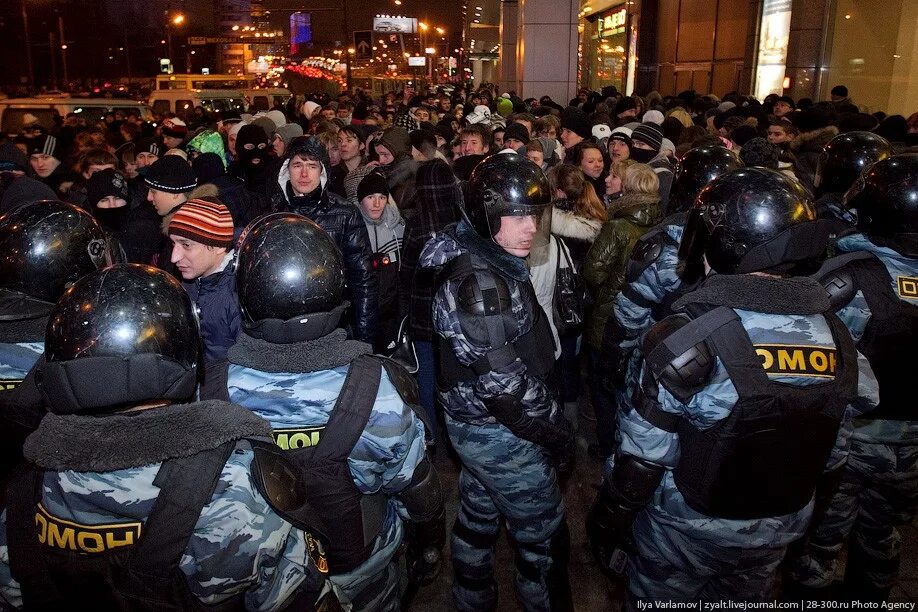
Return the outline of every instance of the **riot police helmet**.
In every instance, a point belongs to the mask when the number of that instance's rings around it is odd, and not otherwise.
[[[312,340],[328,334],[336,328],[348,304],[344,299],[345,281],[342,255],[332,238],[310,219],[293,213],[279,213],[253,222],[239,247],[236,264],[236,279],[243,328],[247,335],[276,344],[285,344]]]
[[[110,263],[107,242],[103,229],[89,213],[71,204],[54,200],[43,200],[23,205],[0,217],[0,300],[5,304],[0,317],[18,319],[45,316],[67,287],[83,276]]]
[[[197,318],[188,294],[174,277],[154,267],[138,264],[118,264],[84,276],[65,292],[50,314],[45,339],[45,364],[40,373],[40,384],[51,411],[58,414],[85,413],[103,413],[154,401],[184,401],[191,398],[197,385],[201,342]]]
[[[831,223],[816,219],[815,209],[804,187],[797,181],[775,170],[756,167],[731,171],[715,179],[699,193],[684,232],[680,250],[680,259],[690,260],[703,254],[709,266],[718,273],[731,274],[758,272],[797,274],[813,271],[805,269],[824,255],[831,230]]]
[[[872,242],[889,247],[908,257],[918,257],[918,153],[891,156],[872,165],[844,196],[844,204],[847,209],[856,211],[858,229],[869,237]]]
[[[487,157],[476,166],[469,179],[465,211],[469,222],[479,236],[491,241],[500,230],[502,217],[535,217],[540,236],[547,240],[551,214],[551,188],[545,175],[539,167],[524,156],[511,152],[502,152]]]
[[[817,197],[830,193],[844,194],[855,182],[866,168],[876,162],[889,157],[894,153],[889,142],[884,138],[871,132],[861,131],[854,131],[837,135],[826,144],[818,159],[814,180],[815,193]]]
[[[688,211],[692,208],[695,199],[702,188],[719,176],[727,172],[741,168],[743,164],[735,153],[720,145],[702,145],[691,149],[684,154],[678,162],[675,179],[672,187],[667,210],[669,214]]]

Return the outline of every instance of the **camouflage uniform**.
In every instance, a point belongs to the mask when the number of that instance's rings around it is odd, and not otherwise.
[[[686,219],[686,213],[678,213],[669,217],[642,237],[636,245],[628,264],[627,277],[628,284],[614,299],[612,314],[605,330],[603,351],[608,358],[615,358],[615,363],[610,363],[607,371],[615,372],[617,376],[633,382],[638,373],[637,364],[640,360],[640,341],[643,335],[652,325],[668,315],[671,303],[686,287],[677,273],[678,251]],[[626,382],[622,385],[615,381],[618,405],[623,407],[629,405],[632,400],[625,390],[633,386]]]
[[[479,611],[495,608],[498,592],[493,577],[494,549],[502,518],[517,546],[516,575],[517,592],[525,610],[548,610],[553,606],[548,583],[560,570],[551,550],[553,537],[566,532],[565,513],[555,471],[539,445],[516,436],[490,414],[483,401],[504,394],[520,396],[524,411],[531,417],[554,419],[559,409],[544,380],[528,374],[526,366],[519,358],[502,368],[481,374],[472,382],[460,382],[448,390],[439,389],[439,398],[444,408],[448,434],[463,463],[459,481],[460,507],[451,538],[451,551],[455,575],[453,590],[454,603],[459,610]],[[458,316],[457,291],[462,279],[450,278],[435,293],[433,319],[436,332],[446,339],[459,362],[467,366],[485,354],[492,347],[473,343],[464,332]],[[455,234],[464,226],[460,223],[460,229],[439,233],[427,243],[419,261],[422,267],[433,268],[444,266],[467,251]],[[527,333],[533,327],[533,319],[523,300],[520,286],[528,281],[528,273],[523,264],[517,281],[507,279],[513,318],[519,322],[517,337]],[[493,254],[489,257],[507,257],[503,264],[513,266],[514,256]],[[567,575],[557,578],[566,583]]]
[[[638,515],[632,528],[636,553],[630,556],[629,594],[632,599],[694,599],[698,598],[760,600],[770,599],[774,575],[789,543],[802,536],[812,513],[812,501],[799,510],[780,516],[741,520],[712,517],[692,508],[676,484],[673,470],[680,462],[680,435],[652,424],[633,408],[621,413],[619,422],[621,441],[619,452],[667,468],[650,501]],[[708,430],[728,418],[739,400],[739,394],[719,356],[704,387],[681,402],[663,384],[657,385],[649,369],[644,367],[637,378],[637,385],[653,396],[648,397],[658,411],[674,415],[696,430]],[[732,308],[753,345],[796,345],[836,347],[827,319],[820,315],[768,314]],[[858,401],[848,409],[846,419],[857,410],[870,409],[877,401],[876,382],[865,359],[858,354]],[[818,383],[821,379],[792,373],[766,371],[769,380],[799,387]],[[611,478],[615,456],[606,463],[607,478]],[[836,448],[845,445],[841,437],[836,442]]]
[[[855,419],[848,460],[839,487],[822,519],[810,528],[804,554],[790,561],[788,572],[794,580],[808,587],[821,588],[832,584],[837,568],[837,558],[849,535],[853,538],[849,545],[848,561],[850,578],[853,570],[857,569],[859,588],[874,587],[879,593],[890,588],[898,575],[901,538],[895,526],[913,521],[918,508],[918,421],[878,419]],[[918,298],[899,294],[896,277],[918,277],[918,261],[902,256],[891,249],[877,246],[861,234],[851,234],[838,240],[835,247],[839,253],[866,251],[874,254],[888,271],[893,292],[908,303],[918,305]],[[861,340],[872,314],[863,293],[860,289],[837,313],[857,341]]]
[[[329,581],[342,605],[353,610],[399,610],[399,571],[396,555],[406,534],[403,519],[409,518],[402,504],[395,496],[409,485],[416,467],[425,457],[424,426],[411,407],[405,403],[384,368],[370,419],[347,460],[355,485],[364,494],[384,493],[389,497],[381,530],[369,558],[353,571],[330,576]],[[228,386],[231,400],[247,408],[270,422],[277,435],[288,429],[313,430],[311,445],[316,443],[335,405],[348,372],[347,364],[304,372],[266,372],[237,363],[236,348],[230,350]],[[340,364],[342,353],[330,344],[319,351]],[[369,352],[369,345],[347,341],[348,346],[359,345],[362,353]],[[343,341],[344,331],[338,329],[335,333]],[[251,341],[243,332],[241,341]],[[317,351],[314,345],[303,352]]]
[[[274,512],[254,484],[250,469],[254,454],[249,442],[238,442],[222,470],[212,498],[205,506],[189,540],[180,564],[192,594],[205,605],[216,605],[242,593],[248,609],[269,610],[281,608],[304,588],[318,592],[324,579],[311,558],[306,535],[293,527]],[[91,526],[144,522],[150,513],[161,491],[154,483],[162,463],[149,464],[110,471],[45,471],[40,506],[46,516],[70,524]],[[0,517],[0,595],[8,606],[22,607],[22,594],[19,583],[11,576],[7,538],[7,510]],[[149,413],[163,411],[162,418],[171,418],[170,412],[182,407],[154,408]],[[75,417],[93,419],[109,419],[118,417]],[[52,414],[41,425],[58,418]],[[49,536],[46,546],[54,546]]]

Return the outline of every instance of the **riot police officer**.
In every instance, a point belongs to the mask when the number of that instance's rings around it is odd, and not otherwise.
[[[307,537],[274,512],[256,486],[253,444],[270,444],[270,425],[242,407],[219,401],[186,403],[196,390],[201,341],[191,302],[179,283],[166,273],[147,266],[122,264],[84,276],[62,297],[50,314],[40,383],[50,412],[24,444],[25,466],[11,483],[0,543],[5,552],[0,569],[0,594],[7,605],[42,610],[71,608],[113,610],[276,609],[292,603],[310,608],[324,580],[307,553]]]
[[[430,269],[445,266],[443,280],[434,297],[434,326],[440,337],[439,397],[444,408],[448,434],[463,464],[459,480],[460,506],[451,539],[454,573],[453,599],[459,610],[489,610],[496,606],[497,591],[493,576],[494,546],[503,519],[516,545],[516,585],[520,600],[526,610],[569,609],[571,600],[568,576],[569,535],[556,474],[547,455],[573,446],[569,427],[544,381],[554,362],[554,342],[544,313],[536,300],[525,261],[536,237],[539,223],[550,219],[550,188],[542,170],[525,158],[512,153],[500,153],[484,159],[473,171],[468,186],[467,218],[429,240],[419,262]]]
[[[818,159],[814,179],[814,186],[816,199],[815,206],[818,217],[835,221],[835,234],[838,234],[854,224],[855,216],[843,206],[842,197],[853,186],[864,170],[877,161],[887,158],[893,154],[892,146],[885,138],[871,132],[855,131],[837,135],[826,144]]]
[[[824,515],[811,526],[803,553],[790,563],[784,589],[794,596],[804,594],[812,598],[839,595],[866,601],[885,601],[898,573],[901,540],[895,525],[911,522],[918,509],[918,418],[915,414],[910,385],[914,375],[914,347],[918,338],[918,154],[891,156],[872,165],[844,198],[845,208],[857,211],[857,231],[836,240],[837,257],[827,261],[816,276],[831,295],[832,307],[851,332],[860,351],[868,358],[879,382],[880,403],[877,408],[855,420],[847,464],[839,470],[839,486]],[[834,593],[832,587],[838,556],[847,538],[848,551],[843,593]]]
[[[409,577],[416,583],[434,579],[445,538],[443,499],[436,470],[427,457],[416,387],[407,372],[391,360],[371,356],[369,344],[348,339],[340,321],[349,303],[344,300],[345,274],[341,252],[327,233],[310,220],[294,213],[275,213],[250,224],[238,252],[237,281],[243,330],[229,353],[228,390],[231,399],[270,421],[274,431],[276,460],[303,486],[303,497],[290,514],[316,534],[327,557],[330,584],[341,603],[353,610],[383,611],[399,609],[399,566],[396,554],[405,540],[407,544]]]
[[[769,598],[774,574],[789,542],[801,536],[811,515],[814,492],[838,440],[837,435],[850,403],[863,409],[876,403],[876,382],[840,320],[831,313],[827,295],[818,283],[797,273],[823,253],[829,233],[825,223],[818,220],[802,186],[776,171],[751,167],[722,174],[700,193],[682,239],[687,257],[700,256],[714,272],[698,289],[675,300],[674,314],[651,327],[643,341],[644,362],[633,393],[638,396],[630,411],[620,414],[621,445],[608,464],[604,484],[588,518],[588,531],[602,563],[617,570],[628,568],[629,605],[641,600],[699,598],[762,600]],[[626,563],[624,553],[634,541]]]
[[[688,150],[679,161],[669,203],[669,215],[636,242],[627,266],[625,286],[615,299],[612,314],[605,329],[602,354],[609,364],[605,371],[609,374],[606,385],[618,387],[619,405],[631,400],[626,393],[622,393],[624,379],[629,373],[629,364],[639,355],[638,344],[642,334],[655,323],[668,316],[672,304],[679,296],[692,290],[704,276],[700,266],[679,267],[678,248],[689,212],[699,192],[714,179],[727,172],[741,168],[742,164],[735,153],[719,145],[704,145]],[[637,371],[631,371],[631,376],[637,376]]]
[[[0,419],[4,424],[0,472],[6,474],[18,460],[22,444],[44,414],[41,397],[30,371],[41,356],[48,313],[67,287],[84,275],[108,264],[108,251],[104,231],[89,214],[75,206],[59,201],[38,201],[20,207],[0,218]]]

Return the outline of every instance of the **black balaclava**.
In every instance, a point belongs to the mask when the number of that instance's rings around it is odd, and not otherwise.
[[[268,139],[263,129],[259,125],[244,125],[239,131],[236,142],[237,157],[246,173],[261,171],[268,161],[269,152]]]

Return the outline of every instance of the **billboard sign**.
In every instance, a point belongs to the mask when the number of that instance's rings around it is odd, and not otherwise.
[[[374,17],[373,28],[375,32],[403,34],[413,34],[417,33],[418,27],[418,22],[416,18],[403,17],[399,16],[378,15]]]

